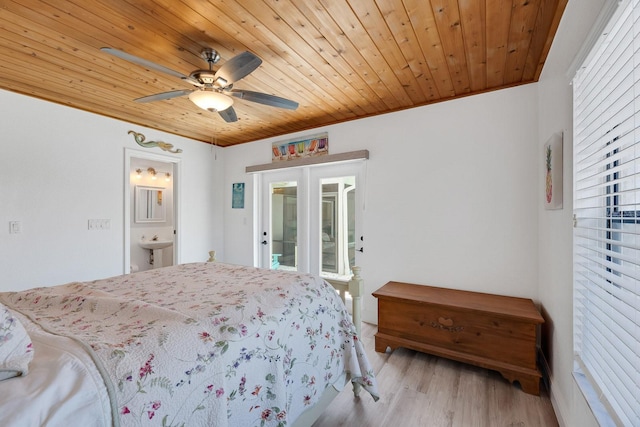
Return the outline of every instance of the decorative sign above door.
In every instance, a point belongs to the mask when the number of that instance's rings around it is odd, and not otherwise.
[[[286,141],[276,142],[272,143],[272,162],[276,162],[294,160],[309,157],[319,156],[328,154],[328,133],[319,134],[301,139],[290,140]]]

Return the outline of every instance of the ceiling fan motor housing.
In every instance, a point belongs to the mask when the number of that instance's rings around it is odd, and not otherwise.
[[[206,48],[201,51],[201,56],[209,65],[209,70],[197,70],[189,74],[191,78],[208,87],[224,88],[228,84],[226,80],[220,77],[216,78],[211,66],[220,60],[220,56],[216,50],[211,48]]]
[[[216,80],[215,75],[212,71],[208,70],[196,70],[190,74],[190,77],[205,85],[213,85]]]

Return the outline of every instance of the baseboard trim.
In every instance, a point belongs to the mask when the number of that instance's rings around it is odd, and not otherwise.
[[[541,348],[537,346],[537,353],[538,365],[541,372],[543,384],[546,390],[550,392],[550,371],[549,366],[543,353]]]
[[[556,418],[560,427],[568,427],[567,422],[566,424],[563,408],[566,408],[564,400],[560,395],[556,394],[553,385],[553,379],[549,365],[541,349],[538,346],[538,360],[540,371],[541,371],[543,384],[546,388],[549,394],[550,400],[556,416]]]

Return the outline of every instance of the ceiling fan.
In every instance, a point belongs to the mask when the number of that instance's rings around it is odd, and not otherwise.
[[[208,64],[209,70],[195,70],[187,76],[163,66],[110,47],[104,47],[100,49],[107,53],[149,69],[156,70],[181,79],[194,85],[196,89],[175,90],[147,96],[135,99],[134,101],[143,103],[169,99],[187,95],[192,102],[201,108],[209,111],[216,112],[227,122],[234,122],[238,120],[236,113],[233,107],[233,97],[274,107],[295,110],[298,106],[297,102],[277,96],[264,93],[237,89],[233,88],[234,83],[245,77],[258,68],[263,61],[253,53],[246,51],[235,56],[226,62],[216,71],[211,68],[220,60],[220,56],[216,50],[207,47],[201,52],[201,56]]]

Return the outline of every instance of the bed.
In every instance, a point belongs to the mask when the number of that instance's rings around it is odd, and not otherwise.
[[[219,426],[274,426],[309,425],[348,382],[353,383],[355,393],[361,387],[377,401],[378,395],[375,377],[358,336],[360,279],[357,273],[350,282],[334,282],[340,288],[353,291],[354,317],[352,321],[340,296],[327,281],[311,275],[208,262],[185,264],[100,280],[0,294],[0,343],[0,378],[17,375],[0,381],[0,426],[56,425],[117,426],[157,425],[170,426],[214,425]],[[7,348],[16,342],[18,364],[7,364]]]

